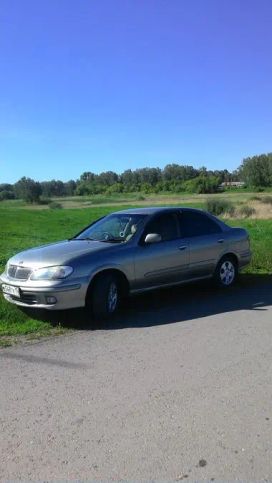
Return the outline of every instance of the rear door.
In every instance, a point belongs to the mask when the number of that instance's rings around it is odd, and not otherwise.
[[[173,211],[156,215],[147,225],[145,229],[135,253],[135,288],[138,289],[178,282],[186,278],[189,262],[188,243],[180,238],[180,227],[177,213]],[[145,236],[150,233],[156,233],[162,236],[162,241],[157,243],[149,244],[144,243]]]
[[[184,210],[179,214],[181,235],[189,246],[190,259],[188,271],[189,278],[194,278],[208,276],[212,274],[218,261],[225,251],[225,242],[224,233],[218,223],[207,215],[207,214],[196,211]]]

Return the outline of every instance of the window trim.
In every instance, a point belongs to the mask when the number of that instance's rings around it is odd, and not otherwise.
[[[177,237],[170,240],[162,240],[154,245],[157,245],[163,243],[171,242],[177,240],[181,239],[181,229],[179,219],[179,213],[176,209],[172,211],[155,213],[147,222],[140,237],[138,244],[142,246],[146,246],[147,245],[143,242],[147,234],[152,232],[148,231],[147,230],[150,223],[151,223],[158,218],[169,215],[174,215],[176,220]]]

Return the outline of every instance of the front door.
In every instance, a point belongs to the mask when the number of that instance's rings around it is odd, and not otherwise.
[[[178,218],[176,212],[168,212],[154,217],[146,227],[141,240],[135,252],[135,289],[139,289],[168,284],[178,282],[186,279],[189,265],[189,249],[187,240],[181,240],[180,236]],[[144,242],[145,236],[150,233],[156,233],[161,235],[161,241],[157,243],[147,244]]]

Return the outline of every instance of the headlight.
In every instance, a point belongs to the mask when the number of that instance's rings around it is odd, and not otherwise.
[[[53,266],[51,267],[46,267],[38,269],[33,272],[30,277],[30,280],[57,280],[67,278],[73,272],[73,268],[68,266]]]

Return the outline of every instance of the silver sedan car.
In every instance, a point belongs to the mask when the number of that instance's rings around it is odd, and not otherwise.
[[[14,304],[21,306],[52,310],[86,307],[97,320],[107,318],[117,311],[121,298],[127,295],[168,286],[206,279],[212,279],[221,287],[229,287],[234,284],[239,270],[250,262],[251,255],[248,232],[241,228],[233,228],[206,212],[189,208],[159,208],[137,208],[113,213],[98,220],[70,239],[26,250],[14,256],[8,261],[5,271],[0,277],[0,283],[5,299]]]

